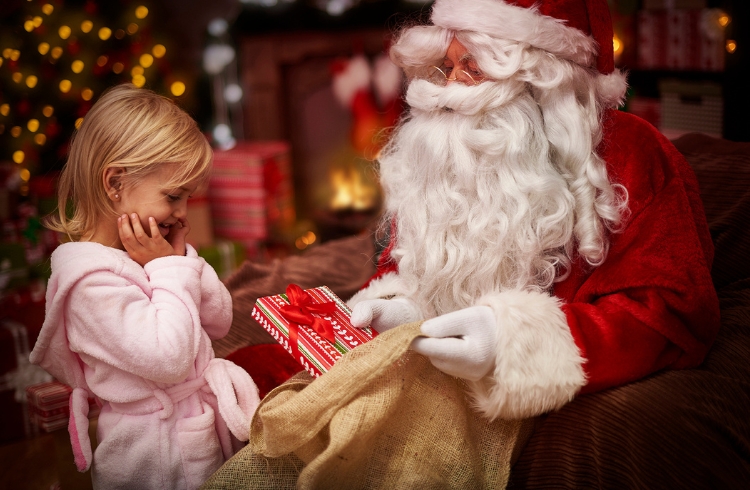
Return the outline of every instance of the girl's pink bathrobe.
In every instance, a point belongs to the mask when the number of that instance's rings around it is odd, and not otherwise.
[[[197,488],[228,458],[249,438],[249,422],[259,402],[256,385],[244,370],[226,360],[214,358],[211,340],[228,334],[232,318],[231,296],[212,269],[189,245],[187,255],[156,258],[141,268],[126,252],[88,241],[61,244],[52,255],[52,273],[47,290],[45,323],[30,358],[61,381],[73,387],[69,430],[78,468],[83,471],[92,464],[91,446],[88,435],[87,398],[91,392],[103,403],[97,426],[98,445],[93,455],[92,476],[96,488],[178,489]]]

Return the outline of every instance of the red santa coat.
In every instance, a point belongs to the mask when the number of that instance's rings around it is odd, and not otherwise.
[[[546,297],[537,293],[506,292],[489,295],[476,303],[492,307],[498,320],[499,339],[495,372],[470,387],[479,409],[490,417],[523,417],[558,408],[580,392],[592,392],[633,381],[665,368],[688,368],[701,364],[719,329],[719,304],[710,273],[713,250],[695,176],[683,156],[651,125],[632,115],[610,110],[603,121],[604,139],[598,150],[607,165],[610,181],[624,185],[628,192],[630,216],[623,231],[611,235],[609,255],[601,266],[594,268],[578,260],[568,278],[554,286],[554,295]],[[397,266],[389,257],[390,246],[380,258],[377,275],[349,303],[397,291]]]

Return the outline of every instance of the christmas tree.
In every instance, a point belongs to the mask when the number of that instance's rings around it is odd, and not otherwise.
[[[16,191],[22,196],[28,195],[30,181],[36,175],[48,175],[62,166],[71,135],[93,103],[104,90],[118,83],[129,82],[175,98],[185,93],[185,83],[177,78],[168,62],[169,43],[150,28],[154,16],[145,2],[124,0],[103,1],[47,0],[4,0],[0,11],[0,164],[5,168],[6,180],[18,183]]]

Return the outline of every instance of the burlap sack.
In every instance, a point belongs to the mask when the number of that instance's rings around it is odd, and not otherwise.
[[[515,449],[520,450],[532,428],[532,421],[497,421],[490,423],[471,408],[462,381],[444,374],[432,366],[427,358],[408,350],[408,346],[419,333],[419,322],[392,329],[345,355],[328,373],[315,380],[303,372],[269,393],[258,408],[252,423],[250,443],[227,462],[203,485],[203,489],[459,489],[497,489],[506,487]]]

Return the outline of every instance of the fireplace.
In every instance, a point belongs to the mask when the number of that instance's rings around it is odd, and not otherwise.
[[[360,54],[372,59],[383,51],[388,35],[387,30],[374,29],[352,32],[311,32],[279,33],[244,37],[240,43],[240,68],[245,97],[243,104],[244,138],[248,140],[285,140],[290,142],[297,217],[310,222],[323,240],[359,232],[369,227],[377,220],[381,202],[372,156],[366,156],[355,150],[350,140],[352,114],[338,103],[331,88],[332,77],[330,67],[334,60]]]

